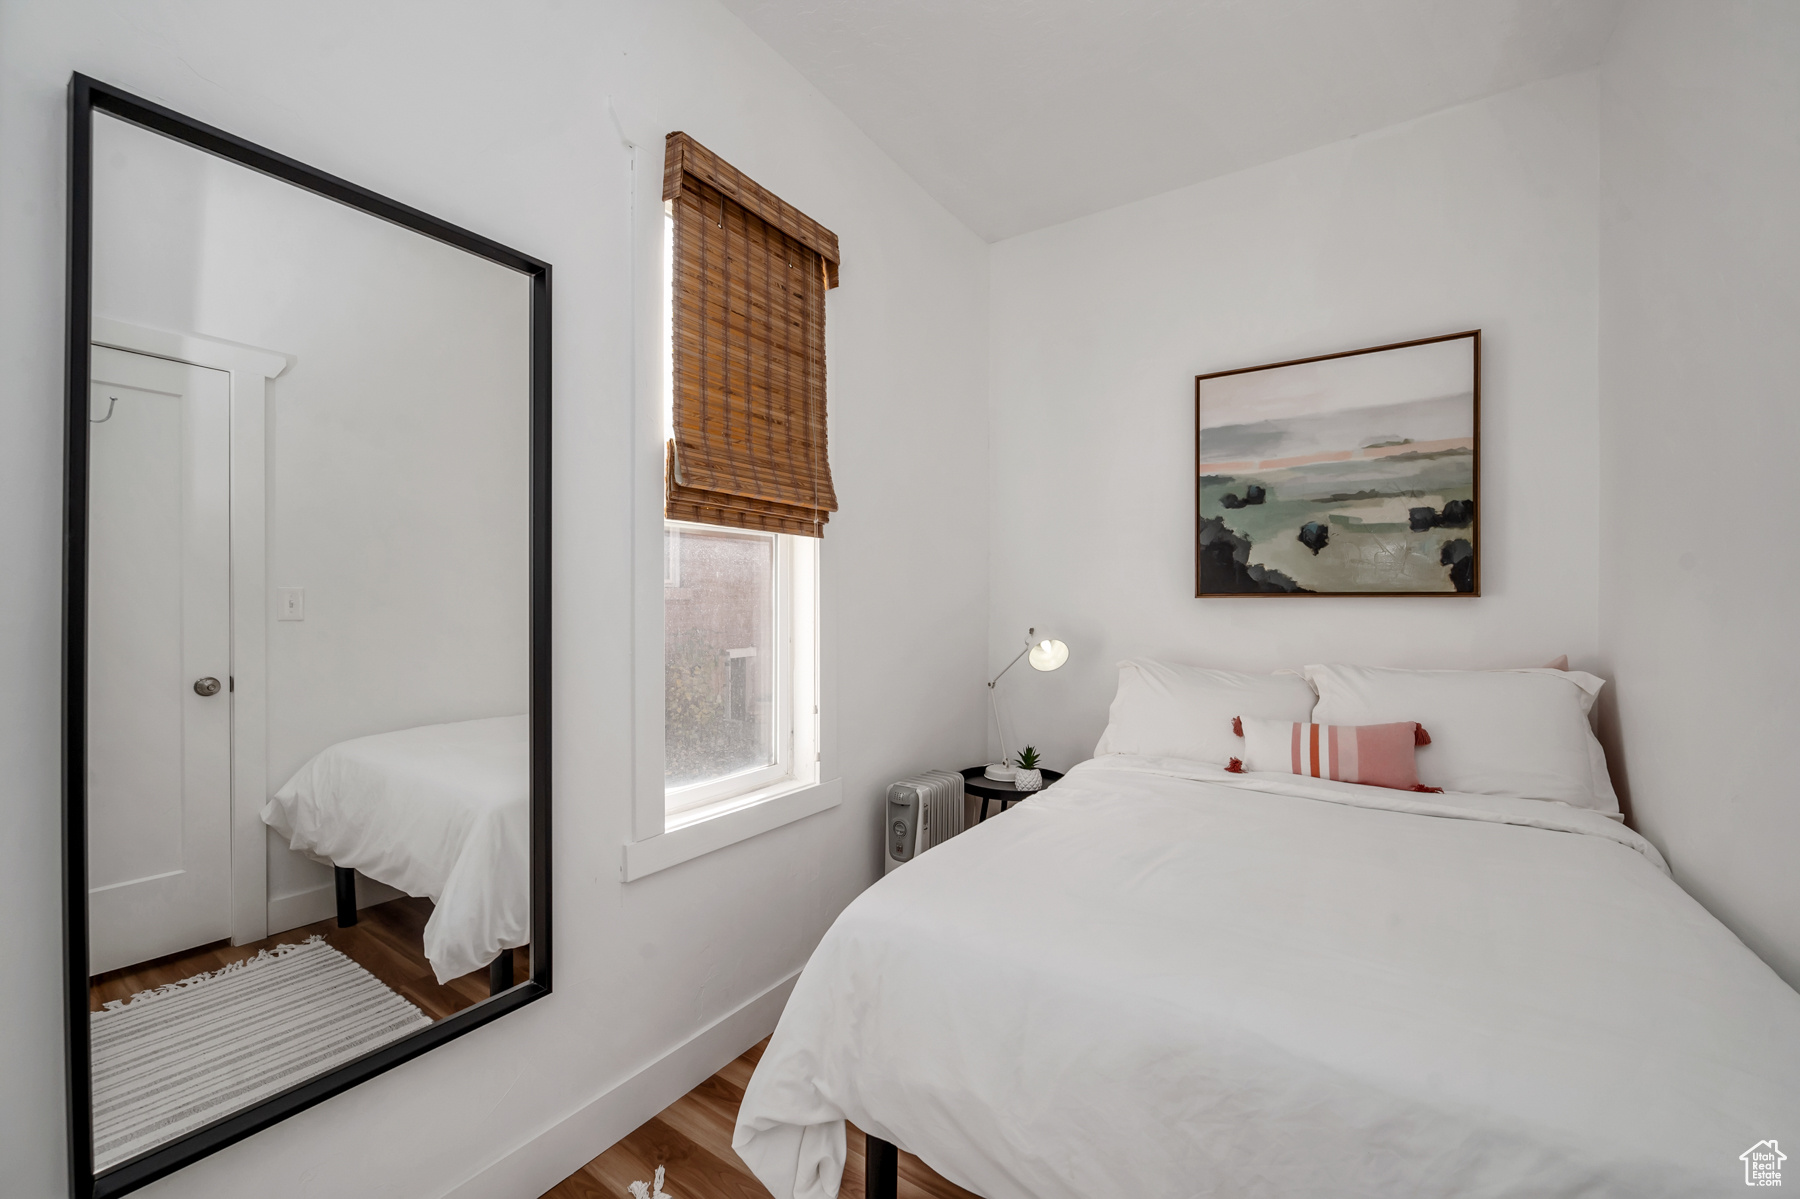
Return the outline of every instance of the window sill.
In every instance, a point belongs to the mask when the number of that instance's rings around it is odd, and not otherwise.
[[[785,783],[714,805],[672,815],[669,827],[662,834],[623,845],[622,877],[628,883],[842,804],[841,778],[820,783]]]

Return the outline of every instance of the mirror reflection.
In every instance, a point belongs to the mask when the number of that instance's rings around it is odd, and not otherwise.
[[[106,1169],[341,1065],[530,977],[528,710],[529,279],[495,263],[104,114],[95,114],[87,746],[90,984],[96,1171]]]

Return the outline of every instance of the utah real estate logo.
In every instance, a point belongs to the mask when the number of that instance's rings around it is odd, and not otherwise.
[[[1739,1156],[1744,1164],[1746,1186],[1761,1187],[1782,1186],[1781,1165],[1787,1156],[1781,1152],[1776,1139],[1762,1140]]]

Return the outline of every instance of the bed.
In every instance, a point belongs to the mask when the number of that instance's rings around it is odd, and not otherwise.
[[[424,929],[424,953],[440,984],[492,964],[491,983],[498,990],[510,984],[511,950],[529,941],[529,718],[521,715],[424,726],[338,742],[316,755],[282,786],[261,812],[262,819],[294,849],[335,866],[338,875],[340,923],[346,919],[345,881],[351,879],[347,919],[354,920],[354,872],[434,902],[434,909]]]
[[[1112,753],[1077,766],[1056,786],[893,871],[843,911],[804,970],[741,1104],[733,1146],[777,1198],[835,1196],[845,1160],[845,1119],[867,1131],[875,1162],[892,1142],[986,1199],[1098,1196],[1700,1196],[1743,1187],[1742,1153],[1765,1138],[1800,1135],[1800,997],[1673,881],[1656,849],[1609,814],[1542,800],[1456,793],[1422,794],[1284,775],[1244,774],[1181,758]]]

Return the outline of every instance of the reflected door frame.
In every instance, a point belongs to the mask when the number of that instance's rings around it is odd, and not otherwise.
[[[96,314],[92,319],[91,345],[167,359],[223,372],[229,376],[230,438],[231,685],[228,694],[231,712],[231,943],[240,946],[268,936],[267,835],[259,813],[267,798],[267,624],[270,614],[267,578],[266,408],[268,383],[289,368],[294,358],[277,351],[244,346],[195,334],[141,326]]]

